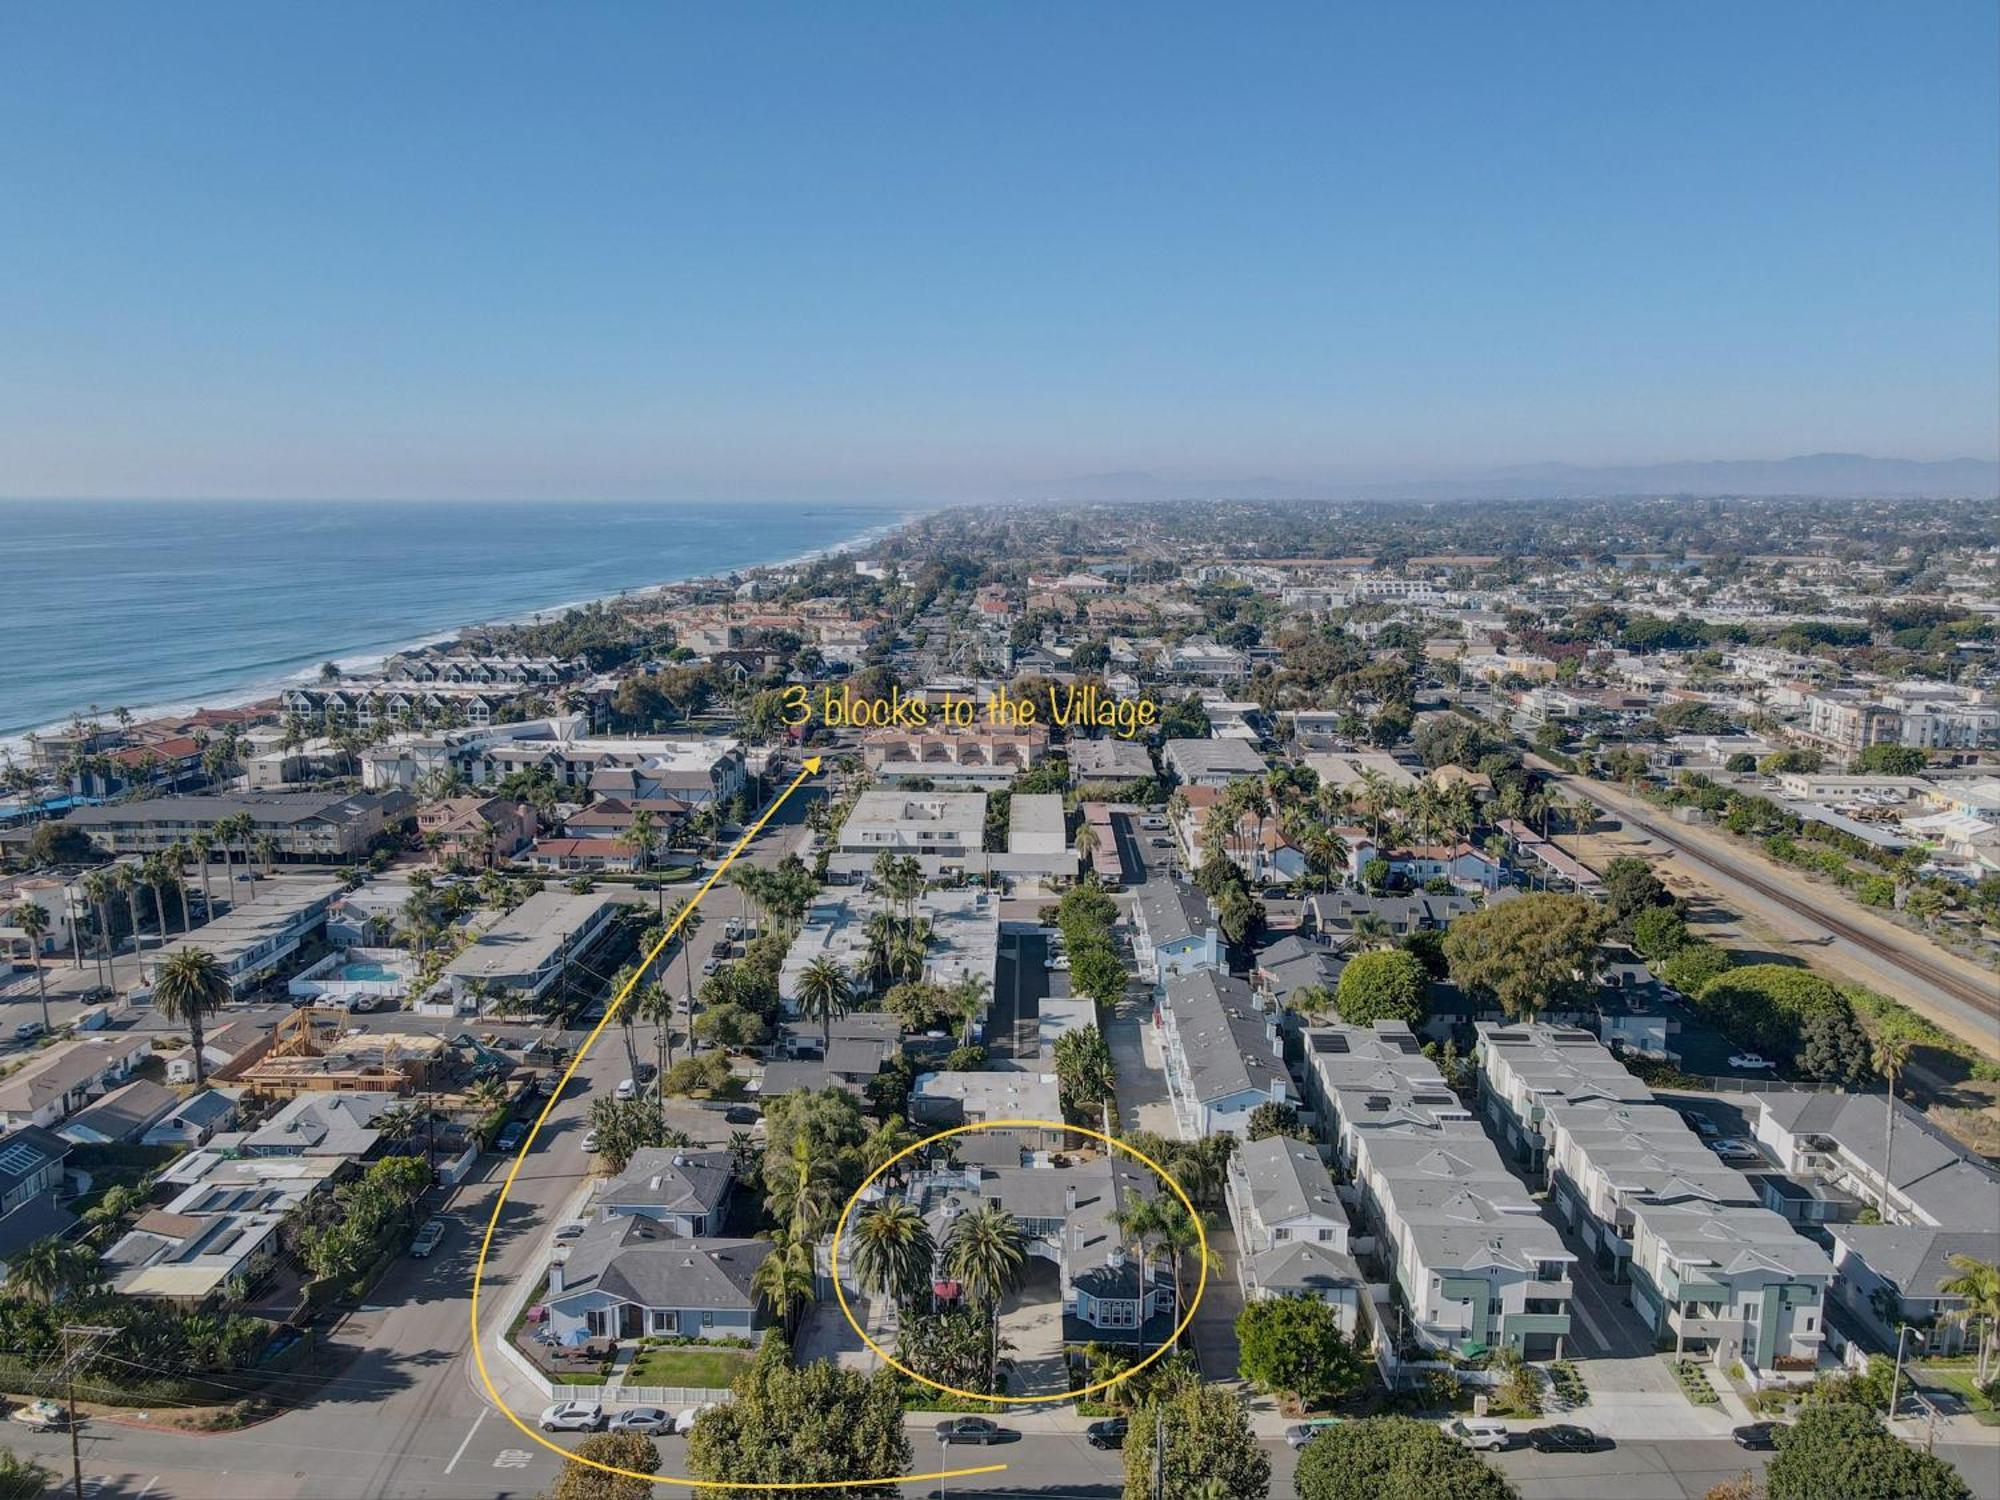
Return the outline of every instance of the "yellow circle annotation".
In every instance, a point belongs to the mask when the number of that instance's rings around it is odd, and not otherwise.
[[[854,1332],[884,1362],[912,1380],[955,1397],[1003,1406],[1052,1403],[1081,1399],[1130,1379],[1171,1352],[1192,1321],[1207,1287],[1209,1251],[1205,1225],[1192,1200],[1175,1177],[1153,1159],[1130,1144],[1090,1127],[1032,1119],[1003,1119],[950,1127],[915,1142],[877,1166],[843,1205],[830,1248],[829,1276],[843,1315]],[[1050,1130],[1086,1136],[1133,1157],[1160,1178],[1184,1206],[1198,1238],[1199,1280],[1193,1297],[1171,1333],[1154,1352],[1116,1374],[1072,1390],[1038,1395],[999,1395],[954,1387],[923,1375],[898,1360],[871,1337],[856,1318],[846,1297],[840,1274],[840,1251],[848,1220],[867,1189],[897,1163],[938,1142],[966,1134],[1005,1128]]]
[[[907,1474],[818,1481],[775,1481],[707,1480],[633,1470],[584,1457],[552,1441],[528,1424],[500,1395],[487,1368],[480,1336],[479,1313],[483,1272],[507,1197],[539,1134],[583,1060],[629,998],[640,977],[650,969],[688,917],[775,812],[821,766],[818,756],[805,761],[804,769],[744,833],[649,950],[569,1062],[551,1096],[531,1126],[505,1177],[481,1239],[472,1277],[470,1317],[473,1356],[479,1379],[489,1399],[524,1437],[570,1462],[622,1477],[697,1490],[808,1491],[941,1480],[1006,1471],[1006,1463]]]

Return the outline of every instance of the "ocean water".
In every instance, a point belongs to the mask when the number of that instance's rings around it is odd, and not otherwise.
[[[900,508],[842,505],[483,502],[285,502],[0,501],[0,716],[0,741],[65,720],[75,711],[168,708],[246,701],[335,660],[349,665],[478,623],[510,619],[664,582],[800,557],[891,528],[908,513]]]

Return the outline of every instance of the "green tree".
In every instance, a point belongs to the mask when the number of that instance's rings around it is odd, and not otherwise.
[[[218,1012],[232,996],[231,982],[214,954],[204,948],[183,948],[162,965],[156,977],[152,997],[153,1009],[165,1020],[187,1026],[197,1087],[205,1084],[204,1031],[206,1018]]]
[[[1103,1035],[1094,1024],[1062,1033],[1054,1045],[1054,1061],[1065,1118],[1079,1121],[1094,1120],[1104,1101],[1112,1096],[1115,1084],[1112,1054]]]
[[[1953,1253],[1947,1258],[1955,1273],[1940,1280],[1939,1291],[1945,1296],[1958,1299],[1961,1308],[1947,1316],[1976,1328],[1977,1352],[1976,1383],[1983,1386],[1988,1381],[1989,1359],[1996,1330],[2000,1328],[2000,1267],[1967,1254]]]
[[[1818,1081],[1836,1083],[1848,1088],[1857,1087],[1870,1073],[1872,1060],[1870,1039],[1850,1010],[1829,1008],[1812,1012],[1801,1026],[1797,1064],[1802,1073]]]
[[[1134,1409],[1124,1447],[1124,1500],[1146,1500],[1190,1494],[1200,1484],[1217,1480],[1225,1500],[1262,1500],[1268,1492],[1271,1465],[1252,1428],[1243,1398],[1216,1385],[1183,1385]],[[1155,1486],[1155,1461],[1160,1467],[1160,1485]]]
[[[1656,967],[1663,982],[1692,999],[1709,981],[1728,971],[1733,965],[1727,950],[1704,939],[1693,939],[1686,942]]]
[[[47,999],[41,940],[49,929],[49,918],[40,905],[32,901],[21,901],[8,914],[13,926],[27,938],[34,966],[41,1011],[42,1026],[45,1032],[52,1029]]]
[[[1337,1001],[1340,1018],[1349,1025],[1366,1027],[1379,1019],[1403,1020],[1413,1028],[1421,1026],[1428,1015],[1426,1000],[1430,979],[1420,959],[1402,949],[1388,949],[1358,954],[1343,969],[1337,987]]]
[[[1129,976],[1115,949],[1108,942],[1100,940],[1070,947],[1071,968],[1070,975],[1073,988],[1106,1008],[1114,1006],[1122,996]]]
[[[1852,768],[1855,773],[1913,777],[1921,774],[1926,769],[1927,757],[1921,749],[1889,744],[1879,744],[1866,747],[1855,757]]]
[[[1239,1314],[1235,1327],[1240,1349],[1240,1373],[1264,1391],[1307,1407],[1328,1404],[1358,1388],[1366,1369],[1361,1354],[1342,1331],[1333,1307],[1318,1297],[1301,1294],[1250,1301]]]
[[[1669,906],[1648,906],[1635,916],[1632,923],[1632,944],[1642,957],[1651,961],[1664,961],[1686,944],[1688,936],[1686,919],[1678,910]]]
[[[1696,1008],[1708,1021],[1738,1040],[1788,1060],[1799,1053],[1804,1026],[1812,1015],[1826,1013],[1852,1014],[1848,1002],[1833,985],[1805,968],[1766,963],[1735,967],[1707,983],[1694,997]]]
[[[1767,1500],[1970,1500],[1973,1493],[1955,1468],[1892,1435],[1875,1413],[1861,1406],[1845,1403],[1807,1403],[1793,1423],[1777,1429],[1777,1451],[1765,1472]]]
[[[0,1449],[0,1500],[36,1500],[44,1494],[54,1476],[34,1460],[23,1460],[7,1449]]]
[[[820,958],[812,961],[801,973],[798,986],[798,999],[803,1015],[818,1019],[822,1027],[823,1048],[830,1048],[830,1028],[832,1019],[846,1014],[852,995],[851,981],[845,969],[832,959]]]
[[[553,1488],[544,1493],[543,1500],[650,1500],[655,1486],[650,1480],[605,1472],[580,1459],[645,1474],[657,1473],[661,1459],[652,1438],[636,1433],[598,1433],[585,1436],[573,1449],[576,1457],[566,1462]]]
[[[903,1306],[914,1303],[929,1287],[935,1253],[933,1238],[918,1209],[903,1198],[890,1197],[862,1209],[853,1223],[851,1258],[856,1276],[863,1288]]]
[[[1384,1416],[1343,1423],[1313,1438],[1301,1452],[1294,1486],[1301,1500],[1512,1500],[1517,1491],[1476,1453],[1449,1439],[1432,1423],[1404,1417]]]
[[[963,1285],[968,1303],[980,1309],[988,1321],[993,1352],[992,1365],[998,1362],[1000,1304],[1007,1291],[1018,1283],[1025,1261],[1025,1237],[1013,1214],[991,1203],[955,1218],[944,1242],[945,1270]]]
[[[899,1377],[886,1366],[868,1378],[825,1359],[794,1368],[784,1341],[768,1337],[755,1362],[735,1382],[733,1399],[701,1415],[689,1440],[687,1461],[693,1477],[714,1483],[776,1484],[851,1481],[857,1476],[898,1475],[913,1469],[913,1454],[904,1423]],[[857,1496],[892,1496],[899,1493],[894,1485],[850,1485],[821,1493]],[[756,1500],[758,1491],[729,1488],[709,1492],[728,1500]]]
[[[1472,993],[1496,1000],[1511,1018],[1532,1018],[1540,1009],[1581,1007],[1588,1002],[1603,919],[1598,905],[1583,896],[1544,892],[1524,895],[1457,919],[1446,933],[1444,948],[1452,981]]]
[[[1265,1101],[1252,1110],[1248,1125],[1249,1140],[1256,1141],[1275,1136],[1281,1136],[1302,1140],[1312,1140],[1312,1134],[1303,1124],[1295,1107],[1282,1101]]]

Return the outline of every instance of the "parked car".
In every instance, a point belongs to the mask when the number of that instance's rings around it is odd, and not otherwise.
[[[581,1143],[581,1149],[587,1154],[595,1154],[599,1149],[599,1142],[597,1132],[593,1130],[585,1133]]]
[[[1696,1111],[1684,1109],[1678,1112],[1684,1122],[1703,1139],[1707,1140],[1719,1137],[1721,1133],[1720,1128],[1709,1117]]]
[[[713,976],[721,966],[721,960],[715,957],[711,957],[702,964],[702,971],[705,976]]]
[[[1120,1417],[1099,1420],[1090,1424],[1086,1431],[1087,1441],[1095,1448],[1108,1450],[1122,1448],[1129,1428],[1128,1419]]]
[[[684,1436],[692,1432],[701,1415],[716,1408],[719,1403],[707,1402],[684,1409],[676,1415],[672,1431]]]
[[[1503,1451],[1511,1445],[1512,1433],[1503,1423],[1487,1419],[1474,1418],[1449,1420],[1439,1424],[1445,1435],[1475,1450],[1490,1451]]]
[[[1527,1433],[1527,1441],[1535,1451],[1546,1453],[1591,1453],[1610,1449],[1615,1446],[1611,1439],[1588,1428],[1573,1424],[1554,1424],[1532,1429]]]
[[[1776,1447],[1775,1432],[1784,1424],[1769,1422],[1759,1422],[1734,1427],[1730,1435],[1738,1446],[1751,1451],[1773,1451]]]
[[[617,1084],[615,1092],[616,1098],[620,1101],[629,1101],[636,1098],[638,1090],[637,1082],[631,1078],[625,1078]]]
[[[495,1140],[496,1148],[502,1152],[511,1152],[518,1149],[527,1132],[527,1125],[525,1121],[513,1121],[506,1125]]]
[[[554,1404],[544,1409],[540,1416],[539,1425],[544,1432],[565,1431],[594,1432],[602,1429],[607,1421],[601,1404],[591,1402],[569,1401]]]
[[[1753,1052],[1733,1054],[1729,1059],[1729,1066],[1741,1070],[1763,1070],[1776,1068],[1776,1064]]]
[[[1320,1434],[1340,1425],[1342,1419],[1334,1417],[1322,1417],[1289,1426],[1285,1429],[1284,1436],[1288,1445],[1295,1449],[1302,1448]]]
[[[990,1420],[977,1417],[960,1417],[939,1422],[935,1430],[936,1440],[942,1444],[988,1444],[1001,1440],[1004,1430]]]
[[[1070,967],[1070,959],[1066,953],[1057,953],[1045,961],[1045,968],[1054,971],[1068,971]]]
[[[1172,841],[1165,837],[1154,836],[1148,840],[1150,847],[1161,849],[1168,849],[1172,847]]]
[[[414,1259],[426,1259],[432,1254],[444,1237],[449,1226],[449,1221],[441,1217],[434,1217],[427,1221],[417,1232],[412,1241],[409,1253]]]
[[[18,1025],[14,1030],[13,1034],[16,1041],[27,1042],[35,1040],[43,1034],[44,1026],[38,1021],[27,1021]]]
[[[1724,1137],[1709,1142],[1710,1149],[1726,1160],[1756,1160],[1759,1154],[1755,1146],[1744,1140],[1734,1137]]]
[[[554,1238],[559,1242],[563,1242],[573,1240],[583,1235],[589,1227],[589,1221],[584,1219],[573,1219],[558,1225],[554,1232]]]
[[[613,1432],[631,1432],[653,1435],[674,1433],[675,1427],[675,1416],[663,1408],[653,1407],[636,1407],[612,1415],[607,1422],[607,1430]]]

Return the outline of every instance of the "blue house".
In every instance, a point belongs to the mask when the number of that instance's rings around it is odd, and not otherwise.
[[[1133,951],[1140,976],[1157,983],[1174,974],[1190,973],[1200,969],[1221,967],[1226,961],[1221,931],[1205,900],[1195,889],[1169,879],[1147,881],[1136,890],[1132,907],[1134,930]]]
[[[601,1218],[564,1250],[549,1268],[548,1327],[560,1344],[575,1345],[594,1339],[671,1335],[700,1338],[750,1337],[766,1320],[752,1284],[758,1267],[773,1248],[770,1240],[690,1238],[643,1214]]]

